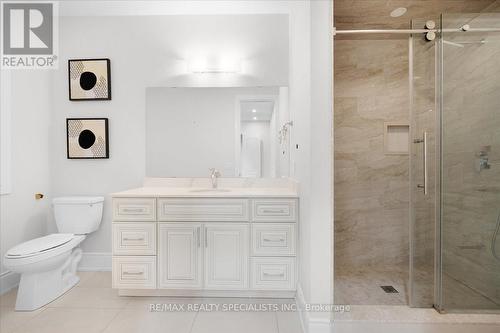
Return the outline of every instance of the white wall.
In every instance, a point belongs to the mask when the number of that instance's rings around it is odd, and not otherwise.
[[[236,127],[237,100],[238,96],[277,95],[279,90],[273,87],[265,88],[148,88],[146,94],[146,177],[207,177],[209,173],[209,168],[216,168],[221,172],[223,177],[234,177],[237,165],[235,150],[240,143],[235,133]]]
[[[290,19],[290,102],[291,118],[294,123],[291,141],[292,145],[291,156],[291,174],[299,181],[300,191],[300,268],[299,299],[308,303],[331,304],[333,300],[333,189],[333,132],[333,36],[331,32],[333,24],[333,2],[328,0],[321,1],[298,1],[293,4]],[[329,332],[331,314],[327,312],[320,313],[304,313],[305,330],[311,332],[322,331]]]
[[[0,256],[3,257],[8,249],[20,243],[45,234],[50,197],[49,164],[49,149],[50,115],[51,109],[49,75],[48,71],[38,70],[28,71],[20,70],[11,72],[11,149],[11,193],[0,196]],[[18,277],[14,276],[1,265],[0,270],[0,292],[12,287],[17,281]],[[35,193],[42,193],[47,196],[41,200],[35,200]]]
[[[333,20],[333,1],[311,1],[311,156],[310,163],[311,167],[310,228],[310,236],[312,241],[310,256],[311,260],[310,273],[312,278],[311,301],[319,303],[333,303],[333,194],[333,55],[333,36],[332,32]],[[319,313],[311,315],[319,322],[330,321],[330,313]]]

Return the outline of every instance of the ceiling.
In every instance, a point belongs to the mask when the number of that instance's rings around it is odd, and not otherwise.
[[[270,121],[274,110],[274,101],[241,101],[241,121]]]
[[[485,11],[492,12],[500,12],[500,0],[335,0],[335,25],[338,30],[347,29],[409,29],[411,19],[437,19],[441,13],[477,13]],[[390,14],[393,10],[402,7],[408,8],[406,14],[396,18],[391,17]]]

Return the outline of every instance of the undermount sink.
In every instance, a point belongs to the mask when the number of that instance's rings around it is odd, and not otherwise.
[[[230,190],[228,189],[209,188],[208,188],[206,189],[196,189],[190,190],[190,192],[195,193],[219,193],[230,192]]]

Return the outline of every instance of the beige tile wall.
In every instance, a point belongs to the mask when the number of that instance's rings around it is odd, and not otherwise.
[[[395,121],[408,123],[409,112],[408,61],[408,40],[337,40],[335,44],[335,114],[334,118],[335,138],[335,260],[336,270],[375,269],[389,271],[407,271],[408,263],[408,241],[409,159],[408,155],[385,155],[384,150],[384,123]]]

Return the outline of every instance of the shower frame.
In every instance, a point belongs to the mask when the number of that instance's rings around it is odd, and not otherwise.
[[[426,21],[429,28],[415,29],[366,29],[338,30],[333,26],[333,38],[340,35],[375,34],[383,35],[385,34],[392,35],[397,34],[402,35],[406,34],[409,38],[409,52],[410,56],[409,61],[410,103],[409,107],[411,116],[413,98],[412,100],[413,88],[412,89],[413,72],[413,61],[412,57],[413,43],[413,38],[419,35],[423,38],[427,38],[428,42],[436,40],[436,55],[435,67],[436,73],[435,86],[436,92],[435,96],[436,114],[436,139],[438,144],[436,144],[436,174],[435,203],[436,207],[435,212],[436,219],[434,223],[435,227],[434,270],[434,300],[431,306],[441,313],[445,313],[442,294],[442,236],[441,227],[442,221],[441,192],[442,182],[441,184],[442,163],[441,158],[442,136],[442,128],[443,124],[442,120],[443,100],[442,96],[443,88],[443,63],[444,59],[443,44],[443,33],[462,33],[495,32],[500,32],[500,28],[473,28],[467,24],[463,25],[459,28],[453,29],[429,26],[434,21]],[[409,307],[426,307],[421,304],[417,304],[412,301],[413,296],[412,265],[412,227],[414,224],[411,215],[410,222],[410,261],[409,266],[410,274],[409,289],[410,287]],[[417,143],[425,142],[425,139],[421,141],[419,140],[414,142],[410,125],[410,137],[411,143]],[[442,24],[443,18],[440,14],[440,23]],[[427,188],[424,189],[420,186],[418,186],[426,192]],[[410,206],[410,215],[412,214],[412,210]],[[410,180],[410,186],[414,185]],[[493,313],[498,313],[494,309]]]

